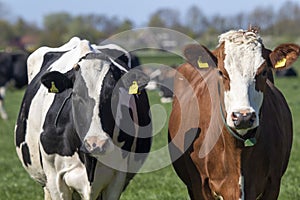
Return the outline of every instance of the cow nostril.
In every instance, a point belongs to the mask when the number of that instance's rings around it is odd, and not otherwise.
[[[256,114],[257,113],[253,112],[252,111],[251,118],[250,120],[254,122],[256,119]]]
[[[85,139],[82,146],[81,151],[86,152],[84,153],[98,154],[102,154],[106,153],[107,148],[109,148],[109,141],[104,139],[100,139],[92,137],[92,138]]]
[[[84,144],[85,149],[89,151],[91,148],[90,144],[89,143],[85,141]]]
[[[232,113],[231,117],[234,125],[237,129],[244,129],[252,127],[256,119],[256,113],[254,112],[232,112]]]
[[[241,113],[239,112],[233,112],[232,115],[233,116],[231,116],[233,121],[237,121],[241,116]]]
[[[252,126],[254,123],[256,119],[256,113],[254,112],[253,111],[250,115],[249,124],[249,126]]]

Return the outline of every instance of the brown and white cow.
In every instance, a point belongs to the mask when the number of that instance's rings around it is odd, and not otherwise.
[[[220,35],[218,47],[212,52],[203,46],[197,45],[189,45],[185,48],[184,53],[188,62],[180,66],[175,77],[174,93],[175,97],[169,123],[169,137],[170,143],[169,148],[175,171],[186,185],[191,199],[206,200],[214,199],[235,200],[253,200],[257,199],[272,200],[277,199],[279,193],[281,179],[287,167],[292,143],[292,116],[284,96],[273,84],[272,70],[286,69],[298,58],[300,47],[294,44],[282,44],[272,51],[265,48],[256,29],[246,30],[230,31]]]

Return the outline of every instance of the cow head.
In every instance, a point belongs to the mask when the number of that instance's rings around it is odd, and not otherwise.
[[[190,45],[185,48],[185,56],[192,65],[198,68],[207,68],[214,67],[218,70],[223,82],[224,90],[224,101],[226,116],[226,122],[228,126],[237,131],[240,135],[244,135],[249,130],[259,126],[260,109],[262,105],[264,96],[264,92],[267,80],[273,80],[272,70],[280,70],[288,68],[299,56],[300,48],[297,44],[283,44],[271,51],[265,48],[256,30],[246,30],[230,31],[220,35],[218,48],[211,52],[205,47],[198,45]]]
[[[114,56],[110,56],[110,51],[106,49],[105,53],[96,49],[92,49],[94,47],[88,47],[93,51],[84,55],[74,67],[73,69],[65,74],[55,71],[46,73],[41,79],[42,83],[47,87],[49,92],[56,93],[64,92],[66,89],[71,88],[72,92],[71,98],[74,127],[77,133],[83,142],[82,146],[82,150],[93,155],[98,155],[112,151],[114,146],[112,139],[114,128],[114,120],[111,105],[111,100],[114,88],[118,85],[118,87],[123,87],[128,91],[133,82],[138,83],[139,87],[147,85],[148,80],[147,76],[140,71],[131,69],[130,64],[130,58],[128,53],[124,56],[125,51],[119,51],[119,56],[116,56],[114,51]],[[119,80],[122,80],[120,85]]]

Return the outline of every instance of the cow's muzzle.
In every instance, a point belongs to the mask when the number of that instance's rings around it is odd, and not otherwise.
[[[112,139],[102,139],[96,136],[91,136],[84,139],[81,149],[82,152],[94,155],[103,155],[103,154],[111,152],[113,149],[113,144],[111,140]]]
[[[243,111],[239,111],[237,112],[233,112],[231,116],[234,126],[237,129],[247,129],[252,127],[256,119],[256,114],[255,112]]]

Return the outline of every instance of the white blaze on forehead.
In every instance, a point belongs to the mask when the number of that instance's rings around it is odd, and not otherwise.
[[[264,59],[262,56],[262,45],[259,37],[255,34],[251,32],[244,32],[238,31],[234,32],[230,31],[230,32],[220,35],[220,42],[225,42],[225,55],[224,66],[228,73],[230,78],[234,81],[238,81],[249,82],[253,81],[258,68],[259,68],[264,61]]]
[[[248,32],[239,30],[241,31],[230,31],[221,35],[220,38],[220,43],[225,42],[224,50],[225,56],[224,63],[224,67],[229,75],[230,83],[230,90],[225,92],[224,101],[227,114],[227,122],[229,126],[233,126],[233,123],[231,119],[231,113],[242,110],[248,110],[251,112],[256,112],[258,117],[259,109],[262,103],[263,94],[255,89],[255,76],[259,67],[262,65],[265,60],[262,56],[262,45],[261,40],[259,36],[252,32]],[[254,126],[258,126],[258,120],[256,120]]]
[[[101,138],[102,139],[107,139],[108,137],[104,132],[102,128],[101,121],[99,117],[100,116],[99,112],[100,112],[99,108],[100,100],[100,95],[103,84],[104,79],[109,70],[110,66],[110,63],[96,59],[87,59],[79,63],[81,71],[81,75],[88,90],[88,94],[90,98],[91,98],[95,101],[95,105],[93,109],[93,112],[91,124],[87,134],[86,137],[93,136],[97,136]]]

